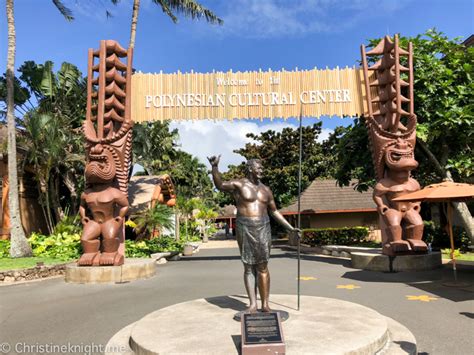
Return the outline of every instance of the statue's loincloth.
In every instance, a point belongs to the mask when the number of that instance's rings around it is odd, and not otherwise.
[[[236,221],[236,236],[240,251],[242,262],[249,264],[258,264],[268,262],[270,256],[271,242],[271,233],[270,220],[268,216],[269,215],[261,217],[247,217],[237,216]]]

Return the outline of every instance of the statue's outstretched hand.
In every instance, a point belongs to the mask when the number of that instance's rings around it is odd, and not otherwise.
[[[299,239],[301,239],[302,235],[302,233],[301,229],[295,228],[292,229],[294,230],[290,231]]]
[[[221,155],[217,156],[216,158],[216,156],[208,157],[208,159],[212,167],[216,167],[218,166]]]

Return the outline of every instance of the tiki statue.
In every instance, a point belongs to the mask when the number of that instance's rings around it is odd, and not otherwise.
[[[397,35],[393,42],[388,35],[375,47],[366,53],[365,47],[361,45],[362,60],[366,93],[367,106],[366,125],[368,129],[376,175],[377,183],[374,189],[373,198],[378,208],[382,233],[383,253],[387,255],[393,255],[427,251],[427,244],[422,241],[423,229],[423,223],[420,213],[420,203],[406,202],[394,202],[394,198],[420,189],[419,183],[411,177],[411,171],[417,167],[418,163],[414,157],[414,151],[416,140],[416,116],[414,112],[413,87],[413,48],[410,42],[408,50],[400,49]],[[369,68],[367,57],[375,56],[378,60]]]
[[[118,251],[124,237],[123,221],[128,208],[128,175],[131,163],[130,159],[133,123],[130,117],[130,101],[132,50],[126,50],[113,40],[100,41],[100,49],[96,51],[89,49],[87,110],[84,128],[86,154],[86,166],[85,170],[86,188],[81,197],[80,213],[84,227],[81,239],[83,254],[77,263],[82,266],[109,265],[123,265],[125,256]],[[127,58],[125,65],[120,58]]]

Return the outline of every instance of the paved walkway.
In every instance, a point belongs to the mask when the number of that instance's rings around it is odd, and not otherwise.
[[[235,240],[209,240],[209,242],[200,244],[199,248],[200,250],[207,249],[212,249],[233,248],[237,248],[237,241]]]
[[[152,279],[114,285],[77,285],[67,284],[60,278],[0,288],[0,344],[7,343],[21,352],[28,354],[26,346],[61,345],[96,346],[95,350],[104,345],[118,330],[155,310],[180,302],[207,297],[245,293],[242,280],[242,267],[237,248],[204,248],[193,256],[159,266],[157,275]],[[474,345],[474,287],[452,288],[444,286],[443,282],[452,280],[452,271],[448,268],[425,272],[409,273],[389,273],[367,272],[350,268],[350,262],[346,260],[307,255],[303,255],[301,265],[302,274],[301,289],[302,294],[341,299],[364,305],[398,321],[410,329],[417,339],[419,353],[424,354],[463,355],[473,353]],[[273,249],[270,267],[273,294],[291,294],[296,292],[296,261],[294,252],[277,249]],[[474,271],[460,269],[458,278],[474,283]],[[178,314],[175,321],[186,321],[187,314]],[[315,339],[315,354],[318,353],[317,339]],[[291,306],[296,307],[296,298]]]

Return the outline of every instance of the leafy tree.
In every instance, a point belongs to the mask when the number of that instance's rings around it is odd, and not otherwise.
[[[234,151],[247,159],[261,159],[264,169],[262,181],[272,190],[276,202],[279,207],[291,203],[298,193],[299,138],[299,129],[285,128],[281,133],[270,130],[257,135],[250,133],[246,136],[252,138],[256,143],[247,143],[245,147]],[[322,123],[319,122],[311,126],[303,127],[302,182],[302,189],[306,188],[315,178],[330,177],[330,162],[324,154],[324,147],[316,140],[321,132]],[[238,166],[231,166],[228,172],[223,174],[224,179],[236,178],[245,176],[245,162]],[[221,205],[232,203],[230,196],[219,194],[219,201]]]
[[[200,199],[210,206],[213,205],[213,185],[208,174],[208,168],[195,157],[188,153],[183,151],[177,151],[176,160],[171,163],[168,169],[173,179],[176,186],[178,196],[182,196],[188,199],[195,197]]]
[[[14,0],[6,0],[6,9],[8,29],[8,49],[6,75],[6,94],[7,118],[8,140],[8,168],[9,190],[9,206],[11,218],[11,228],[10,232],[11,244],[10,253],[12,257],[21,257],[30,256],[32,252],[25,235],[20,218],[18,186],[16,147],[16,136],[17,132],[14,111],[14,82],[16,39],[14,16]],[[52,0],[54,5],[67,20],[73,20],[72,12],[59,0]]]
[[[420,166],[412,173],[424,185],[440,181],[444,179],[471,182],[474,174],[473,146],[474,108],[474,84],[473,80],[474,60],[474,48],[462,46],[459,39],[451,40],[437,30],[429,30],[423,35],[419,35],[413,38],[400,38],[400,45],[405,48],[409,41],[413,42],[414,50],[414,80],[415,112],[418,118],[416,156]],[[374,175],[368,147],[367,131],[362,119],[355,120],[353,125],[346,128],[337,146],[337,168],[336,177],[341,185],[347,185],[350,178],[358,178],[361,190],[374,183]],[[472,240],[474,232],[470,213],[465,203],[455,203],[455,210]],[[373,47],[379,40],[368,41]]]
[[[198,236],[197,233],[200,229],[205,239],[206,239],[212,230],[212,224],[211,220],[218,216],[213,207],[215,206],[210,206],[209,201],[206,201],[198,197],[188,198],[182,196],[178,196],[177,203],[177,207],[180,218],[179,219],[184,221],[184,233],[186,240],[190,236]]]
[[[176,152],[178,133],[178,129],[169,130],[169,122],[146,122],[148,123],[135,124],[133,129],[134,133],[133,138],[133,160],[143,166],[147,174],[155,175],[164,172],[176,158],[177,152]]]
[[[334,176],[337,180],[340,186],[348,186],[352,179],[356,179],[358,182],[356,186],[357,190],[361,191],[365,191],[370,187],[375,186],[375,172],[373,167],[369,140],[363,118],[356,118],[351,126],[345,127],[337,127],[330,135],[328,139],[336,142],[333,148],[333,155],[335,159],[334,170]]]
[[[183,151],[178,150],[177,141],[179,137],[177,129],[169,130],[169,122],[150,122],[146,123],[134,125],[133,152],[134,162],[143,166],[146,174],[157,175],[168,173],[172,178],[176,187],[178,196],[182,196],[188,199],[195,197],[201,198],[205,200],[210,200],[212,196],[212,183],[208,175],[207,168],[204,164],[200,163],[198,159],[190,154]]]
[[[83,147],[82,124],[85,112],[86,97],[85,92],[86,83],[77,67],[69,63],[63,63],[60,69],[56,74],[53,70],[53,63],[48,61],[44,64],[39,64],[29,61],[22,65],[19,69],[21,82],[26,83],[23,100],[23,105],[19,105],[27,110],[21,122],[24,128],[24,133],[19,143],[25,153],[24,165],[31,167],[37,181],[40,200],[50,233],[56,224],[65,216],[64,205],[74,215],[77,211],[79,190],[83,184],[84,151]],[[34,97],[37,103],[36,107],[31,108],[26,104],[30,102],[30,97]],[[66,197],[62,191],[66,187],[70,195]]]

